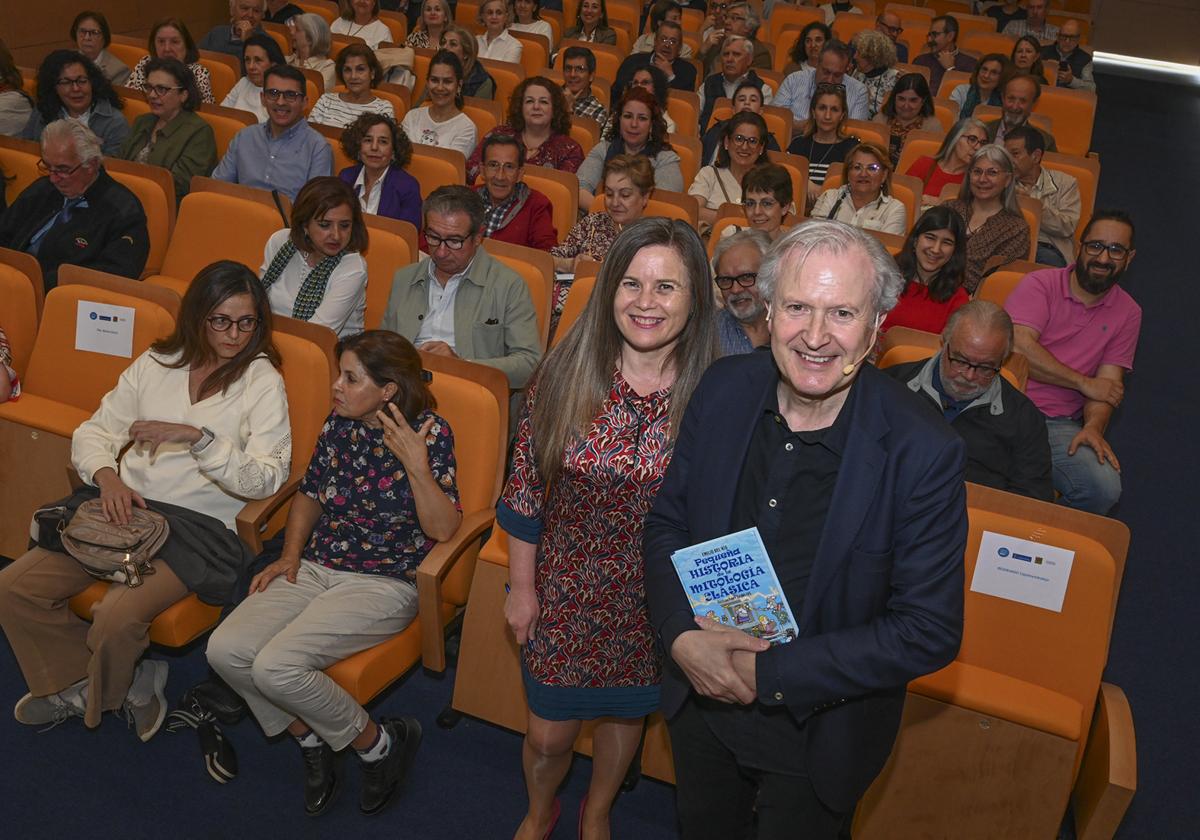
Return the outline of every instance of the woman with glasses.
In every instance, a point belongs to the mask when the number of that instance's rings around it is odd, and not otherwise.
[[[341,337],[363,331],[367,269],[361,253],[368,245],[368,232],[362,217],[359,201],[348,184],[336,177],[319,177],[311,180],[300,190],[292,207],[291,227],[275,232],[266,243],[260,276],[273,312],[328,327]]]
[[[562,39],[604,44],[616,45],[616,32],[609,25],[605,0],[581,0],[578,7],[576,20],[574,26],[568,27]]]
[[[291,463],[291,431],[279,356],[272,343],[271,314],[264,291],[250,269],[226,260],[207,266],[196,276],[183,297],[174,332],[134,359],[97,409],[71,436],[71,461],[83,483],[97,489],[106,520],[127,525],[134,509],[162,502],[205,516],[203,521],[192,520],[193,538],[215,550],[242,552],[234,520],[249,499],[265,499],[284,485]],[[0,621],[30,689],[16,704],[16,721],[39,728],[81,716],[89,729],[98,726],[105,711],[124,711],[141,741],[148,741],[159,729],[168,709],[164,693],[168,667],[164,660],[140,659],[148,645],[150,624],[157,615],[192,592],[212,604],[232,604],[234,583],[203,558],[184,551],[152,560],[153,571],[136,588],[114,583],[96,606],[91,624],[75,616],[67,601],[96,582],[75,559],[65,553],[36,547],[0,572]],[[221,569],[236,579],[242,568]]]
[[[825,190],[817,200],[810,214],[811,218],[833,219],[865,229],[903,236],[907,228],[907,210],[904,203],[888,194],[892,169],[888,155],[878,146],[871,143],[861,143],[847,155],[844,167],[844,186]]]
[[[245,74],[221,102],[221,106],[247,111],[254,114],[260,123],[267,120],[267,111],[262,102],[263,83],[266,72],[273,66],[286,63],[285,58],[275,39],[268,35],[253,34],[244,40],[242,51],[242,64]]]
[[[908,73],[898,79],[889,97],[872,121],[887,126],[889,137],[889,152],[892,166],[897,164],[905,141],[912,131],[942,132],[941,123],[935,115],[935,107],[928,83],[921,73]]]
[[[215,139],[212,127],[194,112],[199,104],[199,94],[193,77],[185,65],[175,59],[153,59],[145,65],[147,80],[145,87],[150,113],[139,116],[132,124],[130,134],[122,145],[117,157],[163,167],[171,171],[177,203],[188,193],[192,175],[209,176],[217,163]]]
[[[856,136],[844,134],[844,126],[848,113],[845,86],[836,84],[818,83],[810,103],[810,118],[807,132],[794,138],[788,148],[788,153],[803,156],[809,161],[809,182],[807,186],[806,206],[811,206],[820,194],[828,170],[831,165],[842,162],[849,151],[859,145],[860,141]]]
[[[852,40],[854,51],[854,69],[851,75],[866,86],[868,119],[874,119],[888,99],[900,76],[899,72],[895,67],[897,60],[895,44],[889,37],[873,29],[859,31]]]
[[[824,23],[815,21],[806,25],[799,33],[789,53],[790,62],[784,69],[785,75],[802,70],[815,70],[819,62],[821,51],[826,42],[833,40],[832,30]]]
[[[405,170],[412,158],[412,145],[404,131],[389,117],[366,112],[343,131],[340,142],[346,156],[357,163],[340,171],[337,176],[356,193],[362,213],[374,214],[409,222],[419,230],[422,226],[420,186],[416,179]]]
[[[409,138],[415,143],[459,150],[465,156],[470,155],[476,146],[477,132],[475,124],[463,111],[463,68],[457,56],[444,48],[436,53],[430,62],[426,88],[429,105],[409,110],[403,118],[402,127]]]
[[[131,72],[130,68],[108,51],[108,47],[111,43],[111,31],[106,18],[102,13],[88,10],[79,13],[72,22],[70,29],[70,40],[75,43],[77,50],[99,67],[101,71],[113,86],[123,86]]]
[[[936,154],[932,156],[921,156],[911,164],[906,174],[921,179],[923,185],[922,204],[928,206],[939,203],[941,194],[946,186],[962,183],[976,150],[987,143],[987,129],[979,119],[967,118],[960,121],[948,132]]]
[[[344,91],[323,93],[318,99],[308,116],[309,122],[343,128],[349,125],[363,113],[379,114],[394,119],[394,109],[391,102],[375,95],[373,88],[382,81],[383,70],[372,49],[363,44],[352,43],[341,50],[335,63],[337,74],[345,87]]]
[[[449,25],[441,38],[440,49],[448,51],[460,59],[463,70],[463,95],[490,100],[495,100],[496,82],[477,59],[478,45],[474,35],[462,27]],[[418,101],[424,101],[426,95],[424,91]]]
[[[438,49],[441,45],[442,36],[452,24],[453,15],[447,0],[425,0],[421,4],[420,18],[417,25],[405,40],[405,45],[413,48]]]
[[[1030,228],[1021,212],[1017,198],[1013,159],[1003,146],[988,143],[975,152],[966,178],[962,183],[958,198],[947,202],[945,206],[958,214],[964,221],[967,241],[966,252],[967,265],[964,285],[968,293],[973,294],[981,281],[988,262],[996,257],[1003,258],[1003,262],[1030,258]]]
[[[793,181],[790,172],[783,166],[772,163],[764,163],[756,166],[746,173],[742,182],[742,204],[749,226],[732,225],[725,227],[721,235],[722,239],[747,229],[762,231],[773,242],[783,235],[791,224],[784,224],[787,216],[795,213]]]
[[[146,82],[146,66],[152,58],[172,58],[185,64],[193,75],[200,95],[201,102],[210,104],[214,102],[209,71],[199,61],[199,51],[185,24],[179,18],[167,18],[158,21],[153,25],[148,40],[148,54],[137,63],[125,84],[129,89],[144,90]]]
[[[129,124],[121,113],[122,101],[98,68],[81,54],[71,50],[55,50],[46,57],[38,68],[35,107],[20,135],[24,139],[39,140],[46,125],[60,119],[70,119],[82,122],[101,140],[103,155],[116,155],[129,133]]]
[[[1001,106],[1002,102],[1001,96],[1004,85],[1010,74],[1011,63],[1007,57],[997,52],[982,57],[972,72],[968,83],[958,85],[950,92],[950,98],[959,108],[959,119],[966,119],[972,115],[978,105]]]
[[[561,87],[555,82],[543,76],[534,76],[522,80],[514,89],[509,101],[506,122],[493,129],[474,150],[467,161],[466,178],[468,184],[474,184],[482,172],[482,148],[488,137],[499,134],[516,137],[525,148],[525,163],[573,173],[577,171],[584,158],[582,147],[570,137],[571,114]]]
[[[654,170],[656,188],[681,192],[684,188],[679,156],[669,144],[660,106],[653,96],[641,88],[631,87],[625,92],[612,111],[602,140],[592,148],[577,173],[580,184],[580,208],[590,208],[594,200],[594,192],[602,183],[603,170],[605,162],[621,154],[639,154],[648,158]]]
[[[287,25],[291,34],[292,53],[288,55],[287,61],[289,65],[303,69],[315,70],[322,75],[325,89],[332,90],[337,84],[336,64],[329,57],[332,41],[332,35],[328,22],[320,15],[312,12],[296,15],[288,20]]]
[[[761,86],[755,82],[747,80],[737,84],[732,100],[733,113],[737,114],[746,111],[762,115],[764,105]],[[714,162],[721,146],[728,119],[714,123],[703,135],[701,161]],[[767,132],[766,149],[770,151],[782,151],[773,133]]]
[[[767,160],[767,125],[760,115],[747,111],[736,114],[727,121],[724,138],[715,163],[701,168],[687,192],[700,200],[700,234],[706,238],[722,204],[740,204],[742,200],[742,179],[752,167]]]
[[[339,16],[331,26],[331,33],[361,38],[372,51],[378,48],[381,43],[392,40],[391,30],[379,17],[380,5],[378,0],[338,0]]]
[[[241,695],[268,738],[287,733],[297,743],[304,768],[304,811],[314,817],[331,807],[343,780],[336,755],[351,746],[361,765],[360,811],[373,815],[387,807],[410,769],[422,737],[420,722],[410,717],[373,719],[352,696],[324,673],[326,667],[391,638],[408,627],[418,614],[417,568],[434,547],[454,534],[462,517],[457,486],[453,432],[436,412],[436,401],[423,377],[421,356],[407,339],[391,331],[373,330],[343,338],[336,347],[340,372],[332,387],[333,409],[322,430],[313,456],[289,510],[281,556],[250,580],[249,594],[212,635],[206,653],[210,665]]]
[[[948,207],[938,206],[930,209],[922,215],[909,233],[902,249],[896,256],[896,263],[907,283],[896,306],[890,311],[881,328],[881,334],[893,326],[900,326],[941,335],[950,315],[970,299],[964,287],[966,264],[966,233],[961,217]]]
[[[483,30],[476,38],[479,57],[520,64],[523,45],[507,31],[513,19],[512,11],[507,0],[486,0],[480,5],[477,20]]]
[[[641,740],[645,717],[658,708],[661,673],[655,633],[647,617],[641,544],[642,524],[666,471],[689,396],[718,352],[711,273],[701,240],[685,222],[650,217],[625,228],[614,242],[579,321],[545,357],[529,387],[517,431],[511,473],[497,508],[497,524],[508,534],[510,587],[504,614],[519,646],[529,712],[522,757],[529,807],[514,837],[526,840],[549,837],[562,810],[556,794],[572,763],[572,748],[584,720],[595,721],[590,782],[575,822],[582,838],[610,837],[610,808]]]

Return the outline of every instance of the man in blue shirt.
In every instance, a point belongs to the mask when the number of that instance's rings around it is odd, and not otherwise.
[[[863,83],[847,74],[851,59],[849,48],[838,40],[831,40],[823,46],[816,71],[808,69],[795,72],[785,77],[772,105],[789,108],[793,112],[796,132],[803,132],[808,119],[811,100],[817,84],[841,85],[845,88],[849,119],[869,120],[867,91]]]
[[[293,201],[300,189],[313,177],[332,175],[332,150],[323,136],[311,128],[303,116],[307,103],[304,77],[300,70],[286,65],[276,65],[266,72],[262,97],[268,116],[264,123],[242,129],[233,138],[224,157],[213,172],[213,178],[268,190],[277,190]]]
[[[765,232],[747,228],[720,240],[713,254],[714,277],[724,305],[717,312],[717,326],[723,355],[752,352],[755,348],[768,345],[767,307],[757,286],[758,273],[764,255],[771,245],[771,240]]]

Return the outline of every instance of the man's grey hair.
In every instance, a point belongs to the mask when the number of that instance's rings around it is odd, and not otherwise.
[[[314,13],[302,13],[291,18],[291,22],[299,29],[304,32],[310,44],[310,55],[328,59],[332,41],[332,35],[329,24],[321,15]]]
[[[866,256],[872,268],[872,304],[877,318],[895,307],[906,283],[893,259],[879,240],[863,229],[833,220],[811,220],[796,226],[775,243],[764,259],[758,275],[758,288],[765,301],[774,303],[781,265],[791,260],[788,265],[798,273],[811,253],[819,252],[835,256],[851,256],[856,250]]]
[[[751,39],[745,36],[731,34],[726,37],[722,49],[732,43],[741,41],[744,45],[744,51],[751,56],[754,52],[754,45]]]
[[[745,7],[747,14],[747,25],[751,34],[755,33],[761,24],[761,19],[753,7],[749,3],[741,2],[730,4],[727,10],[727,14],[738,8]]]
[[[772,243],[769,236],[761,230],[748,228],[721,239],[714,250],[712,264],[714,276],[717,272],[717,268],[724,254],[732,249],[742,245],[752,245],[756,247],[760,255],[765,255],[770,248]]]
[[[265,13],[268,6],[268,0],[257,0],[257,4],[261,10]],[[232,14],[240,0],[229,0],[229,9]]]
[[[1014,327],[1011,317],[1004,308],[991,301],[976,299],[972,300],[955,310],[949,317],[942,334],[943,346],[948,347],[950,339],[959,323],[965,320],[971,324],[986,330],[1000,332],[1005,336],[1006,344],[1004,359],[1008,358],[1014,347]]]
[[[482,229],[485,213],[483,200],[476,191],[462,185],[444,185],[434,190],[422,204],[423,220],[427,220],[431,213],[446,215],[461,213],[466,214],[470,221],[469,236],[473,236]]]
[[[43,149],[51,142],[68,144],[73,147],[81,163],[85,164],[102,158],[102,140],[86,126],[76,120],[60,119],[48,124],[42,132],[41,145]]]

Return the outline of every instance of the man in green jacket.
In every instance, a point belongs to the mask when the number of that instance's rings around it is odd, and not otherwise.
[[[431,257],[397,270],[382,327],[403,335],[423,351],[466,359],[495,367],[505,373],[513,389],[523,388],[541,356],[538,325],[530,292],[520,276],[482,250],[484,208],[481,198],[466,186],[450,185],[437,188],[422,205],[424,249]]]

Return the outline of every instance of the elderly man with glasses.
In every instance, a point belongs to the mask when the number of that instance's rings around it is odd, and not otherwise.
[[[1058,31],[1055,43],[1043,47],[1041,57],[1059,63],[1054,86],[1095,91],[1096,87],[1093,72],[1093,62],[1091,54],[1081,48],[1082,27],[1079,21],[1069,18]]]
[[[841,85],[845,91],[849,119],[864,120],[869,119],[867,90],[864,84],[848,74],[852,57],[849,48],[840,41],[832,40],[823,45],[816,70],[802,69],[787,76],[782,83],[773,103],[777,106],[790,108],[794,116],[794,125],[796,133],[804,133],[809,117],[809,111],[813,95],[819,85]]]
[[[875,30],[887,36],[895,45],[898,62],[908,63],[908,48],[906,44],[900,43],[898,39],[904,30],[901,18],[894,12],[886,11],[877,16]]]
[[[718,332],[723,356],[750,352],[769,344],[770,338],[767,322],[767,307],[757,284],[758,272],[764,256],[771,246],[771,238],[762,230],[746,229],[722,239],[715,249],[713,257],[714,279],[719,291],[723,305],[716,313]]]
[[[1051,461],[1044,417],[1031,400],[1000,375],[1000,368],[1010,355],[1014,341],[1012,320],[1002,307],[988,301],[978,300],[969,302],[952,313],[943,332],[941,350],[930,359],[885,367],[884,372],[901,382],[943,417],[965,442],[967,455],[966,481],[1052,502]]]
[[[482,248],[487,210],[478,193],[462,185],[447,185],[434,190],[422,204],[424,241],[429,258],[396,270],[382,327],[405,336],[422,351],[479,362],[503,371],[513,389],[523,388],[542,355],[539,328],[530,292],[522,278]]]
[[[62,264],[75,264],[135,279],[140,278],[150,249],[147,222],[141,203],[132,192],[109,176],[102,165],[101,140],[79,121],[64,119],[48,124],[41,135],[41,157],[37,167],[43,176],[26,188],[0,218],[0,246],[32,254],[40,264],[47,291],[57,285],[57,272]]]

